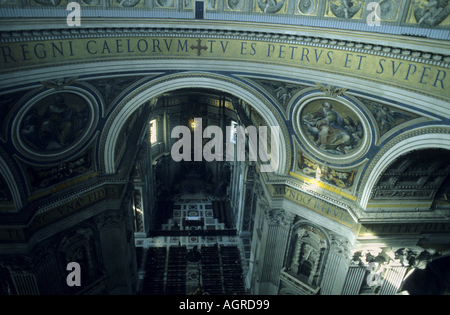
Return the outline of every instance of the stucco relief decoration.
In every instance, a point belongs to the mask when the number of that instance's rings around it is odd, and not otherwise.
[[[41,82],[45,88],[53,88],[57,91],[62,90],[64,87],[69,85],[73,83],[77,80],[78,77],[74,77],[72,78],[60,78],[53,80],[45,81],[41,81]]]
[[[422,270],[426,268],[427,264],[433,260],[441,255],[441,253],[433,249],[419,250],[415,250],[407,248],[400,248],[394,252],[394,258],[398,260],[405,267],[420,269]]]
[[[243,7],[244,1],[245,0],[227,0],[227,4],[230,9],[233,10],[239,10]]]
[[[68,161],[61,161],[59,164],[52,167],[44,168],[39,168],[35,166],[31,166],[27,168],[27,172],[30,179],[31,189],[33,192],[43,188],[45,188],[78,176],[92,170],[92,159],[91,150],[87,150],[84,155]]]
[[[20,121],[17,125],[18,142],[19,146],[29,152],[41,154],[57,153],[66,151],[78,144],[91,126],[94,114],[92,109],[84,98],[77,94],[68,92],[55,93],[42,98],[28,108],[24,114],[19,117]]]
[[[91,84],[99,90],[104,98],[107,106],[110,105],[113,100],[118,96],[120,92],[124,91],[127,88],[140,77],[132,77],[130,78],[123,77],[119,78],[114,78],[86,81]]]
[[[97,0],[82,0],[82,2],[88,5],[97,5],[102,2],[98,0]]]
[[[334,185],[344,189],[346,188],[350,188],[353,186],[355,177],[357,173],[357,170],[348,170],[342,171],[331,168],[327,164],[322,165],[315,163],[311,160],[305,157],[304,156],[301,151],[298,151],[298,171],[308,176],[316,178],[316,180]]]
[[[416,1],[412,1],[414,16],[417,22],[421,26],[434,27],[442,22],[450,15],[450,11],[449,0],[436,0]]]
[[[306,15],[310,14],[314,10],[316,1],[312,0],[300,0],[298,4],[298,8],[300,12]]]
[[[61,5],[63,1],[59,0],[29,0],[29,2],[27,3],[33,4],[37,4],[45,6],[56,6]]]
[[[383,264],[386,263],[386,258],[381,254],[382,250],[379,248],[375,248],[373,249],[367,249],[352,251],[352,255],[350,263],[351,265],[358,266],[365,268],[371,262]]]
[[[207,0],[206,3],[206,9],[211,10],[216,10],[217,8],[218,0]],[[194,4],[195,0],[183,0],[182,5],[184,9],[192,9],[193,7],[193,2]],[[173,0],[156,0],[158,4],[158,5],[163,6],[164,3],[166,7],[169,7]],[[234,1],[236,2],[239,2],[239,0],[238,1]],[[240,0],[242,2],[244,0]]]
[[[343,257],[349,261],[352,258],[350,253],[349,248],[350,245],[348,240],[337,236],[335,235],[331,235],[331,242],[330,240],[331,245],[331,249],[337,253],[342,255]]]
[[[156,4],[160,7],[171,7],[173,0],[155,0]]]
[[[331,11],[336,17],[348,19],[352,18],[357,13],[361,10],[361,6],[363,5],[363,1],[353,0],[347,0],[333,1],[329,0],[329,7]]]
[[[116,7],[134,7],[139,6],[137,7],[142,7],[145,5],[144,1],[138,0],[111,0],[111,6]]]
[[[265,212],[267,220],[272,224],[275,224],[284,226],[289,227],[290,223],[292,223],[293,219],[293,215],[281,209],[275,209],[273,210],[267,211]]]
[[[316,83],[318,89],[323,92],[328,96],[335,97],[342,95],[349,89],[345,88],[340,88],[330,85],[323,85],[319,83],[315,82],[315,85]]]
[[[258,7],[265,13],[276,13],[280,11],[283,7],[286,1],[284,0],[279,1],[273,0],[257,0]]]
[[[351,109],[341,102],[327,99],[317,99],[307,104],[302,110],[300,114],[301,120],[301,129],[306,136],[311,146],[321,152],[333,155],[347,155],[358,149],[363,141],[366,133],[358,115]]]
[[[394,1],[390,0],[383,0],[379,3],[380,9],[380,19],[382,20],[386,20],[391,18],[395,12],[396,10],[396,5]]]
[[[385,104],[372,101],[364,99],[360,99],[369,109],[371,111],[375,118],[379,128],[381,137],[383,135],[393,128],[405,122],[419,117],[418,115],[399,110]]]
[[[264,86],[268,92],[274,96],[278,101],[282,108],[286,110],[287,106],[293,95],[299,91],[304,88],[304,86],[295,84],[280,82],[274,81],[258,80],[254,80]]]

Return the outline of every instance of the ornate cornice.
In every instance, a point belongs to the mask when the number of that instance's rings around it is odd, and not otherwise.
[[[70,201],[78,199],[79,197],[106,185],[122,185],[126,183],[126,180],[112,179],[105,179],[93,184],[89,185],[65,195],[61,196],[58,198],[44,203],[39,206],[37,211],[36,211],[35,215],[37,215],[62,205]]]
[[[159,37],[211,38],[216,38],[272,42],[284,44],[292,44],[316,47],[327,49],[335,49],[399,59],[450,68],[450,54],[434,53],[426,52],[430,49],[426,42],[420,47],[416,42],[414,49],[388,45],[382,45],[370,43],[370,36],[358,37],[358,41],[354,40],[335,39],[321,34],[314,35],[286,34],[280,30],[279,33],[274,32],[270,33],[265,32],[251,31],[198,28],[194,29],[187,28],[165,27],[154,28],[150,27],[92,27],[68,29],[64,28],[28,30],[4,31],[0,32],[0,43],[4,43],[51,40],[89,38],[128,37],[150,36]],[[186,20],[180,23],[185,24]]]

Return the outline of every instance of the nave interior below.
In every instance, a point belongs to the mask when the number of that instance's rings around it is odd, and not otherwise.
[[[247,264],[243,240],[237,236],[231,218],[229,200],[210,200],[201,196],[191,196],[181,202],[164,201],[158,203],[159,212],[157,229],[152,230],[147,233],[147,238],[139,239],[136,248],[139,276],[139,293],[143,295],[187,295],[208,294],[212,295],[233,294],[241,295],[246,294],[244,286],[244,270]]]

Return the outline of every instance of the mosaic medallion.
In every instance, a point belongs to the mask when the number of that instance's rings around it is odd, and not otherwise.
[[[319,155],[336,160],[351,159],[359,157],[367,147],[369,136],[368,138],[367,124],[363,115],[348,105],[335,99],[321,98],[317,98],[299,106],[297,113],[297,129],[300,134],[303,143],[310,148],[314,155]]]
[[[94,113],[92,108],[85,98],[78,94],[69,92],[63,92],[46,96],[37,101],[29,107],[20,117],[17,126],[18,142],[19,146],[28,152],[47,156],[64,152],[73,148],[83,140],[92,125]]]

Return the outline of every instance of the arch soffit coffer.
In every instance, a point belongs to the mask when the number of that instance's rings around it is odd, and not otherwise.
[[[367,166],[363,177],[358,188],[358,196],[357,201],[361,208],[365,209],[372,193],[372,190],[386,169],[400,157],[416,150],[437,149],[445,149],[450,150],[450,127],[444,126],[433,126],[425,128],[417,128],[407,132],[395,138],[384,145]]]
[[[289,139],[289,134],[282,118],[264,97],[246,85],[226,77],[218,75],[212,75],[207,73],[192,72],[184,74],[170,75],[151,81],[135,90],[130,92],[117,107],[112,113],[110,118],[106,124],[101,137],[100,162],[101,168],[107,173],[114,173],[113,155],[115,144],[118,134],[126,120],[137,108],[147,101],[164,93],[181,88],[207,88],[225,92],[238,96],[248,103],[253,105],[256,110],[262,115],[267,118],[269,124],[273,126],[280,126],[279,166],[276,172],[282,174],[288,173],[291,156],[291,145]]]

